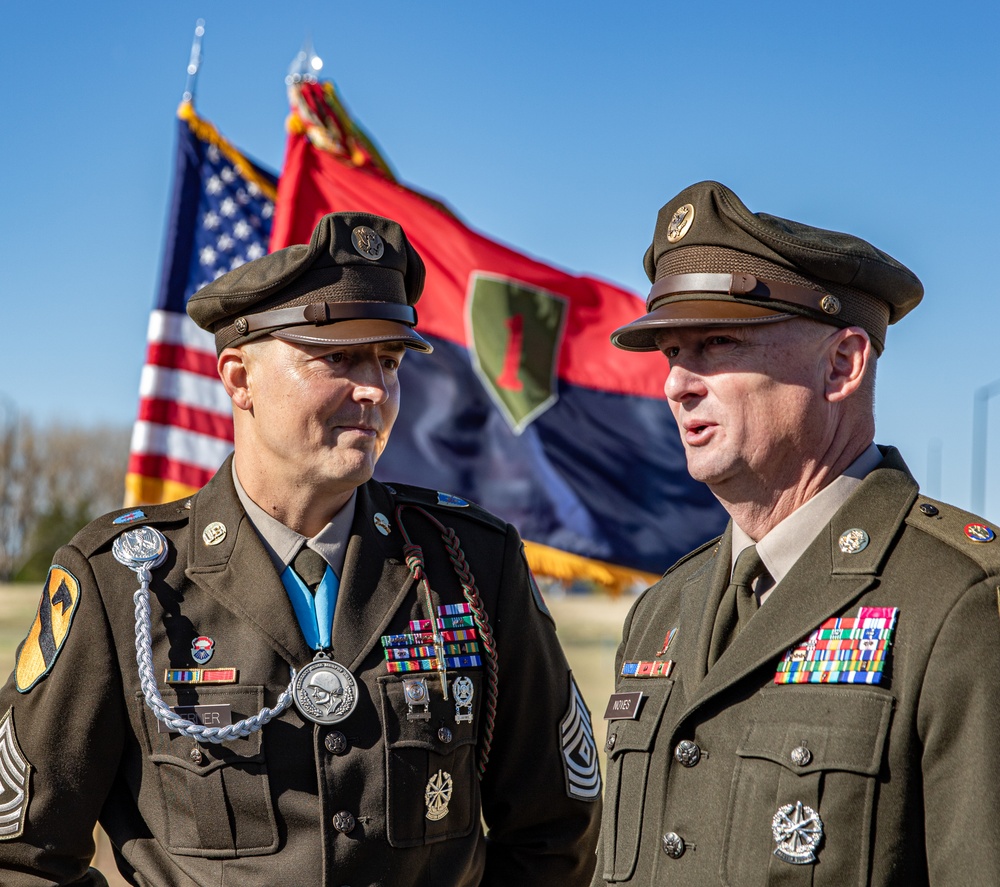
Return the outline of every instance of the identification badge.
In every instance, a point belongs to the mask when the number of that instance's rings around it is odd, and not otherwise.
[[[615,693],[611,695],[604,717],[605,720],[628,719],[634,719],[638,717],[644,695],[640,692],[632,692],[628,693]]]
[[[208,705],[176,706],[172,708],[173,712],[180,717],[194,724],[206,727],[226,727],[232,724],[231,708],[230,704],[213,704]],[[158,719],[157,724],[159,733],[171,733],[180,732],[170,728]]]

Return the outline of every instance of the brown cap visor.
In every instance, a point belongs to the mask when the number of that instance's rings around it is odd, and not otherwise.
[[[787,320],[799,315],[776,311],[733,301],[724,297],[708,298],[703,297],[675,301],[663,304],[629,324],[616,330],[611,336],[611,341],[616,347],[630,351],[658,351],[655,339],[657,330],[670,327],[709,326],[723,326],[770,323]]]
[[[358,319],[341,321],[322,325],[310,324],[280,328],[270,331],[270,336],[294,343],[324,345],[331,344],[356,345],[373,343],[398,341],[408,348],[430,354],[434,348],[413,329],[406,324],[387,320],[369,319]]]

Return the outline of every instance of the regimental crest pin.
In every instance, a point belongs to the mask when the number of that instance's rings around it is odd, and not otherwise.
[[[453,787],[453,780],[451,774],[446,771],[439,769],[435,775],[431,776],[425,788],[426,819],[433,821],[439,821],[449,814],[448,806],[452,797]]]
[[[797,865],[815,862],[816,858],[815,851],[818,847],[823,836],[823,824],[817,812],[810,807],[798,802],[782,806],[775,814],[772,821],[772,834],[777,845],[773,855],[786,862]]]
[[[984,543],[991,542],[996,536],[995,532],[987,525],[980,523],[971,523],[965,526],[964,531],[967,538],[974,542]]]
[[[848,554],[854,554],[863,551],[869,544],[869,536],[865,530],[858,528],[853,528],[844,532],[839,538],[838,543],[841,552]]]
[[[0,840],[12,840],[20,837],[23,833],[29,797],[29,782],[31,766],[18,746],[14,726],[12,706],[0,722]]]
[[[214,652],[214,647],[215,643],[213,639],[207,636],[199,636],[194,639],[192,643],[192,657],[198,665],[203,665],[212,659]]]
[[[384,536],[388,536],[391,532],[391,525],[388,518],[383,513],[379,512],[373,515],[373,522],[378,532]]]

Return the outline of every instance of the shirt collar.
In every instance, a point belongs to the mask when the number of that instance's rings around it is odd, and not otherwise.
[[[790,570],[838,510],[883,458],[877,446],[873,442],[843,473],[774,527],[756,543],[762,561],[773,579],[773,584],[759,596],[762,604],[773,589]],[[743,549],[755,544],[751,537],[734,523],[732,534],[732,566]]]
[[[353,493],[347,503],[336,513],[331,521],[313,537],[309,539],[283,524],[265,511],[250,498],[238,478],[234,460],[232,468],[232,475],[237,494],[252,525],[260,537],[278,572],[282,572],[289,565],[304,544],[321,554],[336,574],[341,576],[357,502],[357,489]]]

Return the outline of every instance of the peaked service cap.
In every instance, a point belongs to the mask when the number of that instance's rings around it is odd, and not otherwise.
[[[341,212],[324,215],[316,225],[309,244],[293,245],[242,265],[200,289],[188,301],[187,312],[200,327],[215,334],[217,351],[270,335],[291,342],[307,344],[359,344],[397,340],[411,349],[428,352],[433,348],[414,329],[418,317],[414,306],[423,290],[425,266],[398,223],[370,213]]]
[[[919,304],[924,290],[918,278],[902,264],[858,237],[817,228],[763,213],[751,213],[732,190],[717,182],[705,181],[686,188],[660,209],[652,243],[644,257],[644,269],[653,285],[646,302],[647,314],[611,334],[615,346],[629,351],[656,351],[655,335],[659,329],[680,326],[755,324],[783,321],[799,315],[839,327],[859,326],[868,333],[878,354],[884,349],[886,329]]]

